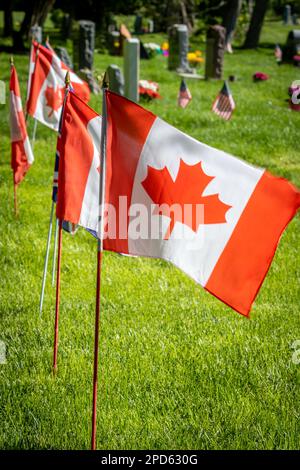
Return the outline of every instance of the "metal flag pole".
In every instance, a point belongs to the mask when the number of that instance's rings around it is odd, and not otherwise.
[[[55,316],[54,335],[54,339],[53,362],[53,373],[55,374],[57,370],[57,356],[58,348],[59,318],[60,296],[60,285],[61,263],[62,240],[62,220],[60,220],[59,223],[58,249],[57,263],[57,267],[56,290],[56,299]]]
[[[31,142],[32,150],[34,149],[34,146],[36,138],[37,126],[37,122],[38,122],[36,118],[34,118],[34,124],[32,136]],[[35,68],[36,66],[36,62],[38,57],[39,51],[39,44],[38,44],[36,53],[35,62]],[[32,81],[33,77],[31,77],[30,87],[31,85],[32,87]],[[30,72],[30,63],[29,65],[29,74]],[[31,60],[31,53],[30,55],[30,62]],[[26,114],[26,121],[27,119],[27,112]],[[30,93],[30,89],[28,92]]]
[[[52,200],[50,215],[49,225],[47,241],[45,257],[44,262],[44,268],[43,275],[41,292],[40,297],[40,301],[39,308],[40,316],[42,313],[43,303],[44,299],[44,295],[46,279],[48,264],[49,255],[50,243],[52,231],[52,227],[54,208],[54,201]]]
[[[56,299],[55,314],[54,337],[53,360],[53,369],[54,375],[57,371],[57,365],[58,345],[59,323],[60,296],[60,286],[61,264],[62,240],[62,230],[63,220],[59,220],[58,246],[57,263],[56,289]],[[69,92],[70,86],[70,75],[67,71],[65,79],[65,84],[66,86],[63,107],[61,113],[59,128],[59,135],[61,132],[62,124],[65,104]]]
[[[53,252],[52,269],[52,286],[54,286],[55,282],[55,276],[56,260],[57,248],[58,232],[58,228],[59,222],[57,218],[56,219],[55,227],[54,240],[54,248]]]
[[[99,344],[100,311],[101,303],[101,299],[100,295],[101,291],[101,270],[103,246],[104,218],[105,190],[106,160],[106,137],[107,121],[106,98],[106,93],[108,88],[107,75],[106,72],[103,79],[102,88],[103,95],[102,112],[101,143],[100,177],[99,194],[99,223],[98,238],[97,261],[97,271],[96,294],[95,328],[94,345],[94,360],[93,383],[92,424],[91,449],[96,451],[97,409],[98,374]]]
[[[32,145],[32,151],[34,148],[34,146],[36,138],[37,125],[37,121],[38,122],[36,118],[34,118],[34,124],[32,136],[31,147]]]

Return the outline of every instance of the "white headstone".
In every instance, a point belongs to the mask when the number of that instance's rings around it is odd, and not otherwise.
[[[148,33],[153,33],[154,31],[154,21],[150,19],[149,21],[148,19]]]
[[[139,79],[140,43],[137,38],[130,38],[125,41],[124,46],[124,68],[125,90],[125,96],[129,99],[138,103],[139,99],[138,87]]]

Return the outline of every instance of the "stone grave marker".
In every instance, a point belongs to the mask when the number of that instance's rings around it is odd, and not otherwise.
[[[205,79],[221,79],[223,71],[223,64],[226,32],[225,28],[219,25],[214,25],[209,28],[207,33],[206,44],[205,72]]]
[[[131,38],[131,34],[127,28],[125,24],[121,24],[120,29],[120,55],[124,55],[123,54],[124,41]]]
[[[95,37],[95,23],[91,21],[83,20],[79,20],[79,29],[78,34],[74,36],[73,47],[74,64],[76,69],[79,70],[79,74],[83,79],[87,81],[90,89],[93,93],[97,94],[100,92],[100,88],[93,75],[93,61],[94,57]]]
[[[171,70],[175,70],[180,73],[193,73],[193,69],[189,66],[187,56],[189,46],[188,29],[186,25],[182,24],[174,24],[168,29],[169,41],[169,46],[168,69]]]
[[[143,19],[141,15],[137,15],[135,19],[134,26],[134,30],[135,34],[139,34],[142,33],[142,21]]]
[[[73,70],[73,63],[71,58],[66,49],[67,48],[61,47],[56,47],[55,50],[57,54],[60,58],[67,66]]]
[[[154,21],[150,19],[147,23],[148,23],[148,33],[154,33]]]
[[[124,79],[123,74],[121,70],[117,65],[113,64],[111,64],[107,69],[108,80],[109,84],[109,89],[112,91],[121,95],[124,95]]]
[[[124,46],[124,68],[125,90],[125,96],[133,101],[138,102],[139,100],[138,85],[139,81],[140,49],[140,41],[136,38],[130,38],[125,41]]]
[[[42,27],[35,24],[30,29],[30,34],[31,38],[35,39],[37,42],[41,44],[42,42]]]
[[[120,40],[121,42],[120,36],[120,32],[118,31],[110,31],[112,32],[108,32],[107,41],[107,43],[108,51],[110,55],[119,56],[120,54]]]
[[[285,25],[290,25],[292,24],[291,7],[291,6],[287,4],[287,5],[284,6],[283,17],[283,21]]]

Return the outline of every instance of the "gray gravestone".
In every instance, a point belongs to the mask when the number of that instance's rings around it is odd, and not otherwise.
[[[120,55],[120,42],[121,40],[119,31],[110,31],[112,32],[108,32],[107,39],[107,43],[108,51],[110,55]]]
[[[132,38],[126,40],[124,44],[124,67],[125,89],[125,96],[133,101],[138,102],[139,100],[138,83],[139,85],[139,71],[140,49],[140,44],[138,38]]]
[[[285,5],[284,8],[283,17],[283,21],[285,25],[290,25],[292,23],[291,10],[291,6],[289,5]]]
[[[187,55],[189,47],[188,29],[186,25],[182,24],[175,24],[168,29],[169,41],[169,47],[168,70],[175,70],[181,73],[192,73],[193,71],[188,63]]]
[[[142,16],[138,15],[137,15],[135,19],[134,26],[134,30],[135,34],[140,34],[142,31]]]
[[[73,70],[73,63],[67,51],[64,47],[56,47],[55,49],[57,54],[62,61],[71,69]]]
[[[293,56],[298,55],[300,55],[300,29],[296,30],[294,30],[290,31],[288,35],[286,44],[284,48],[283,49],[283,57],[284,61],[291,61],[293,60]]]
[[[42,42],[42,27],[35,24],[30,29],[30,33],[31,37],[39,43],[41,44]]]
[[[96,94],[100,93],[100,88],[94,77],[92,72],[93,68],[94,49],[95,43],[95,23],[91,21],[82,20],[78,22],[79,26],[79,32],[74,36],[73,47],[74,65],[77,70],[79,69],[79,76],[88,82],[89,87],[92,92]]]
[[[81,20],[79,23],[79,29],[78,46],[77,44],[78,50],[78,57],[79,69],[86,69],[93,70],[93,64],[95,41],[95,23],[91,21]]]
[[[64,40],[68,39],[71,37],[72,29],[72,17],[70,14],[66,13],[63,18],[62,24],[61,35]]]
[[[110,33],[114,31],[116,31],[116,25],[114,24],[109,24],[108,28],[107,32],[108,30],[108,33]]]
[[[124,78],[121,70],[117,65],[111,64],[107,69],[108,81],[110,90],[121,95],[124,95]]]
[[[205,70],[205,79],[213,78],[214,79],[222,79],[223,65],[226,32],[225,28],[219,25],[215,25],[210,27],[207,32],[206,45]]]
[[[154,21],[152,20],[148,20],[148,33],[153,33],[154,31]]]

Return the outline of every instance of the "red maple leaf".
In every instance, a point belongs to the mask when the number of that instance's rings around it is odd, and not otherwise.
[[[201,162],[194,165],[187,165],[181,158],[178,174],[174,182],[166,166],[160,170],[148,166],[148,171],[147,176],[141,184],[155,204],[158,205],[153,213],[168,216],[171,220],[164,238],[168,240],[177,221],[189,226],[196,233],[200,223],[209,224],[215,224],[226,223],[225,214],[231,206],[223,203],[219,198],[218,194],[206,196],[202,196],[204,190],[209,183],[214,177],[206,175],[203,170]],[[192,209],[192,213],[188,220],[182,219],[182,214],[184,214],[184,205],[189,204]],[[201,204],[204,208],[202,220],[197,217],[197,206]],[[168,209],[174,204],[179,205],[182,209],[180,214]]]
[[[51,108],[51,110],[47,117],[49,117],[62,106],[64,98],[64,88],[59,86],[56,88],[51,87],[47,86],[45,92],[46,101],[46,105]]]

